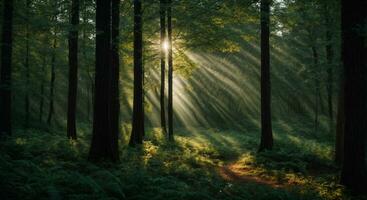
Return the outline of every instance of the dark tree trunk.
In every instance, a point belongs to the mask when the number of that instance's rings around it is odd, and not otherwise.
[[[168,42],[168,137],[169,141],[173,141],[174,140],[173,129],[173,63],[172,36],[172,0],[168,0],[167,14]]]
[[[56,54],[57,40],[56,38],[57,36],[55,31],[54,35],[52,51],[51,64],[51,79],[50,84],[49,103],[49,111],[47,120],[47,124],[50,126],[51,124],[54,111],[54,93],[55,87],[54,89],[56,74],[55,70],[56,66]]]
[[[319,68],[319,56],[317,50],[315,46],[312,46],[313,62],[315,70],[315,97],[314,108],[314,112],[315,116],[314,123],[315,132],[317,132],[319,127],[319,113],[320,111],[319,106],[321,103],[321,94],[320,85]]]
[[[134,0],[134,91],[133,114],[132,131],[129,144],[134,147],[137,144],[142,144],[142,141],[144,133],[144,123],[143,100],[143,77],[142,54],[142,5],[141,0]]]
[[[270,72],[270,47],[269,43],[270,31],[269,24],[270,26],[270,4],[271,0],[261,0],[261,141],[259,151],[267,150],[271,150],[273,146],[272,124],[271,119],[271,93]]]
[[[6,134],[11,136],[11,71],[12,65],[11,67],[12,57],[12,40],[13,18],[13,0],[3,1],[3,6],[4,10],[3,15],[2,36],[1,41],[2,42],[1,47],[1,55],[0,88],[0,136]]]
[[[26,84],[25,97],[25,127],[26,129],[29,128],[30,111],[29,112],[30,106],[29,92],[30,78],[29,60],[30,54],[29,42],[30,38],[29,27],[29,18],[30,0],[27,0],[26,3],[26,15],[27,19],[26,26],[26,44],[25,63],[25,69],[26,75],[25,80]]]
[[[334,131],[334,127],[333,122],[334,118],[333,103],[333,58],[332,37],[332,35],[330,17],[330,12],[328,7],[326,6],[325,10],[326,14],[326,18],[325,22],[326,26],[326,40],[327,42],[325,48],[327,64],[327,74],[328,78],[327,83],[328,103],[329,127],[331,133],[335,132]]]
[[[337,117],[336,131],[335,154],[335,163],[339,165],[341,165],[343,161],[344,153],[344,124],[345,120],[344,105],[344,90],[343,77],[342,80],[340,84],[340,88],[338,100]]]
[[[111,131],[114,137],[114,140],[118,141],[119,129],[120,125],[119,120],[120,122],[119,116],[120,112],[119,93],[119,72],[120,72],[119,68],[120,64],[119,59],[119,40],[120,8],[120,0],[112,0],[112,40],[112,44],[111,49],[112,47],[111,74],[110,72],[111,78],[110,77],[111,82],[110,93],[111,100],[110,105],[110,109],[111,121],[110,119],[111,127]],[[114,145],[119,144],[116,142]],[[117,146],[113,148],[118,148]]]
[[[67,124],[67,137],[70,139],[77,139],[76,126],[76,114],[77,96],[78,74],[78,35],[79,15],[79,0],[73,0],[71,7],[71,28],[69,34],[69,80],[68,101]]]
[[[166,123],[165,102],[165,77],[166,57],[166,51],[165,47],[166,37],[166,0],[160,0],[160,45],[161,45],[160,49],[161,69],[161,80],[160,97],[161,117],[161,127],[164,134],[168,133],[167,132]]]
[[[45,80],[46,64],[46,59],[44,56],[43,58],[41,72],[41,79],[40,92],[40,96],[39,113],[39,121],[40,125],[42,122],[42,118],[44,113],[43,114],[44,104],[44,94]]]
[[[112,98],[111,93],[112,89],[111,80],[113,69],[111,61],[112,56],[111,33],[111,28],[112,0],[96,0],[97,7],[96,10],[96,50],[95,91],[94,111],[92,143],[90,149],[89,156],[89,160],[94,161],[106,160],[113,161],[117,161],[119,160],[117,135],[112,128],[113,115],[111,113],[111,107]]]
[[[366,186],[367,184],[367,176],[365,158],[366,160],[366,152],[365,145],[366,141],[367,119],[367,73],[366,58],[367,46],[365,45],[366,39],[363,28],[366,21],[366,15],[367,1],[361,0],[342,0],[341,12],[342,14],[342,58],[344,69],[344,110],[345,114],[344,153],[343,165],[341,175],[341,183],[351,190],[355,193],[367,194]]]
[[[145,91],[144,87],[145,89],[145,71],[144,62],[144,58],[142,58],[143,62],[142,63],[142,89],[143,87],[142,92],[142,99],[143,97],[142,103],[143,101],[142,111],[143,115],[142,116],[143,123],[145,124],[145,115],[144,116],[145,110],[145,105],[146,101],[145,96],[146,95]],[[145,134],[145,125],[142,128],[142,137],[144,140]],[[145,49],[142,49],[142,53],[144,50]]]

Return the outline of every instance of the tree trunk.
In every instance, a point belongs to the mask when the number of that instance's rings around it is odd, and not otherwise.
[[[169,141],[173,141],[174,140],[173,131],[173,48],[172,43],[173,45],[172,36],[172,0],[168,0],[167,14],[168,42],[168,137]]]
[[[120,15],[120,0],[112,0],[112,41],[112,47],[111,45],[112,50],[111,73],[110,72],[111,78],[111,88],[110,86],[111,92],[110,112],[111,118],[111,132],[113,133],[114,139],[117,141],[118,139],[120,123],[119,124],[120,119],[119,116],[120,112],[119,93],[119,72],[120,72],[119,68],[120,64],[119,59],[119,37],[120,31],[119,33]],[[117,142],[113,144],[115,145],[119,144]],[[119,148],[117,146],[115,148]]]
[[[145,91],[144,87],[145,89],[145,71],[144,62],[144,58],[142,55],[142,105],[143,103],[142,108],[142,112],[140,113],[144,114],[142,116],[143,124],[145,124],[144,121],[145,123],[145,114],[144,116],[145,111],[146,99],[145,100],[146,95]],[[142,128],[142,137],[144,140],[145,134],[145,125]],[[144,50],[142,47],[142,52],[144,52]]]
[[[30,38],[29,27],[29,18],[30,0],[27,0],[26,3],[26,15],[27,19],[26,24],[26,45],[25,64],[25,70],[26,74],[25,81],[26,82],[25,87],[26,88],[25,93],[25,127],[26,129],[30,127],[29,126],[30,110],[29,112],[30,106],[29,92],[30,78],[29,59],[30,53],[29,42]]]
[[[113,70],[112,64],[111,33],[111,28],[112,0],[97,0],[96,3],[97,6],[96,11],[96,50],[95,91],[94,111],[92,143],[90,149],[89,156],[89,160],[94,161],[99,161],[104,160],[115,161],[119,160],[117,136],[112,128],[113,115],[111,114],[112,90],[112,83],[111,79]]]
[[[342,0],[341,10],[342,16],[342,59],[344,67],[344,110],[345,114],[344,153],[343,165],[341,175],[341,183],[356,194],[367,194],[366,186],[367,184],[366,159],[366,150],[365,145],[366,141],[367,119],[367,74],[366,57],[367,47],[365,44],[366,40],[366,36],[363,32],[363,28],[365,24],[366,16],[367,1],[355,0]]]
[[[338,101],[337,120],[336,129],[336,133],[335,152],[335,163],[339,165],[341,165],[343,161],[344,153],[344,129],[345,125],[344,124],[345,120],[344,105],[344,90],[343,77],[340,84],[340,88]]]
[[[133,114],[132,131],[129,144],[130,146],[134,146],[137,144],[142,144],[142,141],[144,133],[144,123],[143,100],[143,77],[142,54],[142,5],[141,0],[134,0],[134,91]]]
[[[70,139],[77,139],[76,126],[76,114],[77,96],[78,74],[78,35],[79,15],[79,0],[73,0],[71,7],[71,28],[69,34],[69,81],[68,102],[67,125],[67,137]]]
[[[45,80],[46,64],[46,57],[44,56],[43,58],[41,72],[41,79],[40,92],[40,96],[39,113],[39,122],[41,125],[42,121],[43,114],[44,102],[44,90]]]
[[[57,41],[56,36],[57,38],[56,31],[55,31],[54,35],[52,51],[51,64],[51,79],[50,84],[49,103],[49,111],[47,121],[47,123],[50,127],[51,124],[54,111],[54,88],[56,72],[55,73],[56,63],[56,53]]]
[[[314,124],[315,132],[318,132],[319,126],[319,106],[321,103],[321,96],[320,83],[319,70],[318,72],[319,62],[319,56],[317,50],[315,46],[312,46],[313,62],[315,70],[315,96],[314,109],[315,119]]]
[[[168,133],[167,132],[166,129],[166,123],[165,102],[165,81],[166,53],[165,45],[166,39],[166,5],[167,7],[165,0],[160,0],[160,45],[161,45],[160,49],[161,69],[161,81],[160,96],[161,116],[161,127],[164,134]]]
[[[330,12],[327,6],[326,6],[325,10],[326,14],[326,39],[327,43],[325,47],[326,56],[327,64],[327,74],[328,78],[327,85],[328,101],[328,105],[329,125],[330,133],[334,133],[334,127],[333,122],[334,118],[333,109],[333,62],[333,54],[332,41],[332,36],[330,17]]]
[[[12,43],[13,15],[13,0],[7,0],[3,2],[3,9],[4,7],[3,15],[2,36],[1,40],[2,44],[1,45],[1,58],[0,79],[0,136],[5,135],[11,135],[11,71],[12,65],[11,67],[12,57]]]
[[[271,0],[261,0],[261,141],[259,151],[267,150],[271,150],[273,146],[272,124],[271,119],[271,92],[270,71],[270,47],[269,42],[270,32],[269,28],[270,22],[270,6]]]

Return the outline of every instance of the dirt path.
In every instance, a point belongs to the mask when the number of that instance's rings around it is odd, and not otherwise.
[[[233,182],[246,183],[253,183],[261,185],[269,186],[273,188],[283,188],[287,186],[284,184],[279,183],[275,181],[266,179],[262,177],[254,175],[249,175],[248,170],[249,172],[249,170],[235,163],[230,163],[223,166],[219,167],[218,172],[221,177],[225,180]]]

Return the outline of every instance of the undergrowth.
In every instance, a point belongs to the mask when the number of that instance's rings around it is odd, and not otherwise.
[[[116,164],[102,163],[94,164],[87,161],[90,136],[87,130],[79,130],[79,137],[77,141],[69,141],[63,133],[49,133],[36,130],[19,130],[11,137],[0,142],[0,199],[123,199],[216,199],[220,200],[233,199],[265,200],[270,199],[303,199],[307,200],[326,199],[348,199],[342,188],[336,184],[337,174],[338,169],[332,165],[330,157],[330,146],[326,143],[315,143],[315,141],[300,139],[295,135],[289,136],[276,133],[276,149],[272,152],[256,153],[258,136],[256,132],[250,133],[243,133],[234,131],[204,130],[177,131],[175,143],[167,143],[165,139],[156,129],[152,129],[147,136],[146,140],[142,146],[135,148],[127,147],[124,134],[121,138],[121,161]],[[283,182],[291,183],[292,187],[286,188],[273,188],[269,186],[252,183],[241,183],[225,181],[218,173],[218,168],[230,162],[235,162],[240,166],[249,168],[249,173]]]

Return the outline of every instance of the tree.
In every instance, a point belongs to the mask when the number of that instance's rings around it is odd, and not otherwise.
[[[46,56],[43,55],[42,61],[41,72],[42,76],[41,76],[40,93],[39,111],[39,123],[42,123],[44,105],[44,97],[45,83],[45,79],[46,63]]]
[[[329,123],[330,131],[332,134],[334,129],[333,122],[334,118],[333,109],[333,78],[334,74],[333,65],[333,59],[334,55],[332,43],[332,33],[331,26],[332,28],[331,19],[331,11],[330,7],[326,4],[324,5],[325,19],[325,24],[326,28],[325,35],[326,43],[325,47],[327,66],[327,81],[328,107]]]
[[[120,0],[112,0],[112,29],[111,27],[112,35],[111,54],[111,68],[110,77],[111,75],[110,82],[111,80],[110,87],[110,94],[111,100],[110,105],[110,109],[109,109],[111,117],[111,131],[115,140],[119,139],[117,137],[119,134],[119,116],[120,112],[119,93],[119,75],[120,71],[119,68],[120,64],[119,59],[119,37],[120,31],[119,33],[120,15]],[[117,143],[115,142],[112,144],[117,145]],[[117,146],[113,148],[118,148]]]
[[[270,58],[269,39],[270,33],[269,29],[270,19],[270,6],[271,0],[261,0],[261,141],[259,151],[267,150],[271,150],[273,145],[273,140],[271,118],[271,93],[270,72]]]
[[[26,31],[26,47],[25,60],[24,67],[25,65],[26,78],[25,76],[26,81],[25,100],[25,128],[29,128],[29,124],[30,112],[29,113],[30,105],[29,89],[30,81],[30,71],[29,67],[30,51],[30,44],[29,46],[30,36],[29,23],[30,23],[29,19],[30,17],[29,13],[30,7],[30,0],[26,0]]]
[[[321,98],[321,94],[319,68],[319,55],[315,45],[314,44],[311,46],[313,61],[313,65],[315,69],[314,77],[315,83],[315,91],[314,112],[315,116],[314,123],[315,132],[317,132],[319,127],[319,115],[320,111],[319,106],[322,102]],[[313,33],[311,33],[311,38],[313,38]],[[313,41],[313,39],[310,40]]]
[[[340,86],[339,96],[338,99],[337,118],[336,128],[335,147],[335,163],[339,165],[341,165],[343,161],[344,155],[344,130],[345,124],[344,126],[345,121],[344,106],[344,88],[343,81],[341,81]]]
[[[143,74],[142,51],[142,5],[141,0],[134,0],[134,87],[133,114],[132,131],[129,144],[130,146],[134,146],[137,144],[142,144],[143,137],[144,133],[144,123],[143,100]]]
[[[166,123],[165,102],[165,78],[166,58],[166,19],[166,1],[164,0],[160,0],[160,40],[161,48],[160,46],[161,76],[161,81],[160,96],[161,116],[161,127],[163,131],[164,134],[166,134]]]
[[[172,0],[168,0],[167,17],[168,38],[168,138],[171,142],[172,141],[174,140],[173,131],[173,63],[172,36]]]
[[[92,141],[89,154],[89,160],[94,161],[107,160],[114,161],[114,162],[119,160],[118,144],[118,135],[114,131],[113,126],[115,122],[113,118],[115,117],[111,112],[112,104],[111,106],[112,98],[112,89],[113,90],[111,77],[113,77],[112,54],[111,34],[112,6],[112,0],[97,0],[96,3],[96,47],[95,80],[95,91],[93,129]]]
[[[13,26],[13,0],[8,0],[3,2],[3,9],[4,7],[3,16],[2,36],[1,53],[0,90],[0,135],[4,135],[6,134],[11,135],[11,87],[12,55],[12,42],[13,36],[12,32]]]
[[[67,137],[70,139],[77,139],[76,126],[76,106],[77,96],[78,74],[78,36],[79,14],[79,0],[72,0],[71,7],[71,28],[70,28],[68,41],[69,45],[69,80],[68,103],[67,126]]]
[[[367,2],[363,0],[342,0],[341,6],[342,22],[342,61],[344,68],[344,112],[345,116],[344,139],[344,154],[343,165],[341,175],[341,183],[354,192],[367,194],[366,186],[367,184],[367,176],[365,158],[366,160],[366,150],[365,145],[366,141],[367,117],[367,77],[366,54],[367,50],[366,41],[366,37],[364,28],[366,20],[366,12]]]

